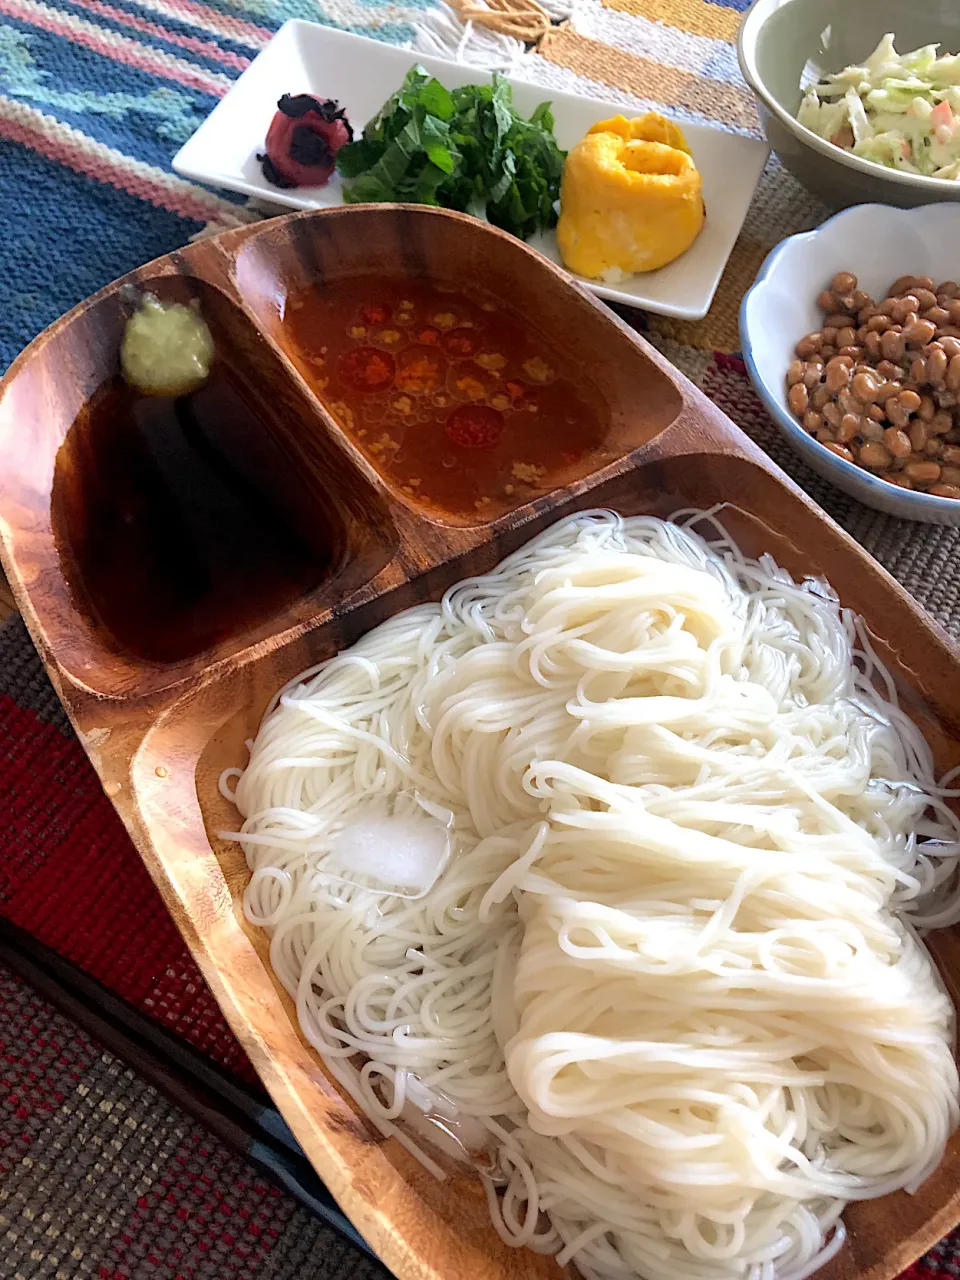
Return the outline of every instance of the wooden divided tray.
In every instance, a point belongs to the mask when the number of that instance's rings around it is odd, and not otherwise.
[[[238,820],[217,789],[222,769],[241,764],[270,696],[297,672],[347,645],[385,617],[490,567],[548,523],[578,508],[609,506],[627,515],[727,503],[722,520],[748,553],[768,551],[795,575],[823,575],[867,622],[942,770],[960,762],[960,669],[949,641],[902,589],[656,351],[546,260],[514,239],[468,217],[432,210],[378,205],[298,215],[239,229],[152,263],[76,308],[27,348],[0,383],[0,548],[3,564],[31,634],[92,762],[234,1030],[310,1161],[364,1238],[401,1280],[479,1280],[560,1275],[553,1261],[503,1245],[491,1226],[480,1180],[457,1166],[439,1183],[395,1142],[383,1139],[339,1092],[299,1032],[292,1003],[270,973],[265,936],[244,922],[240,899],[247,874],[242,850],[215,835]],[[288,300],[299,288],[362,275],[419,279],[451,286],[474,281],[544,335],[570,375],[600,388],[607,409],[603,466],[588,472],[574,457],[562,486],[489,519],[434,509],[381,474],[311,393],[291,338]],[[128,488],[132,508],[145,497],[152,473],[124,438],[82,448],[89,402],[117,379],[119,338],[132,306],[130,283],[168,299],[199,299],[231,386],[218,411],[244,446],[231,454],[251,525],[230,553],[205,559],[203,529],[215,543],[215,500],[193,512],[200,556],[171,534],[145,563],[121,527],[91,537],[96,592],[78,577],[61,529],[79,530],[102,492]],[[960,1218],[960,1141],[955,1137],[941,1166],[914,1196],[902,1194],[848,1208],[849,1243],[821,1274],[825,1280],[889,1280]],[[958,935],[944,930],[932,943],[952,992],[960,990]],[[281,507],[298,535],[299,561],[288,563],[263,513]],[[82,436],[69,453],[60,449],[71,429]],[[264,573],[263,547],[280,559]]]

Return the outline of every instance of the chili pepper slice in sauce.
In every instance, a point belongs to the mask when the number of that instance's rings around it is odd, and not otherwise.
[[[441,339],[441,344],[449,354],[461,357],[470,357],[476,353],[480,344],[479,336],[472,330],[467,328],[457,328],[444,333]]]
[[[428,347],[415,345],[407,348],[399,355],[396,377],[396,385],[402,391],[412,393],[432,393],[442,385],[447,362],[439,352]]]
[[[381,391],[392,385],[395,374],[395,361],[391,355],[369,346],[361,346],[345,354],[340,361],[339,370],[340,376],[346,383],[359,392],[370,393]]]
[[[504,418],[502,413],[487,406],[479,405],[462,405],[453,411],[448,417],[445,428],[446,435],[457,444],[465,448],[478,449],[490,448],[498,442],[504,429]]]
[[[283,320],[302,375],[383,478],[432,511],[492,520],[615,455],[605,450],[610,410],[601,391],[586,377],[581,379],[506,306],[485,307],[472,296],[443,292],[421,279],[359,273],[308,284],[290,298]]]
[[[385,324],[391,319],[392,311],[388,305],[368,304],[361,308],[360,315],[363,324],[371,327]]]

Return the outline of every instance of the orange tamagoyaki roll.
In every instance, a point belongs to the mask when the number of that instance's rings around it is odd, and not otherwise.
[[[632,120],[619,116],[596,124],[568,154],[562,181],[558,242],[564,263],[572,272],[594,279],[618,280],[622,275],[655,270],[683,254],[700,234],[705,218],[701,179],[680,127],[654,112]]]

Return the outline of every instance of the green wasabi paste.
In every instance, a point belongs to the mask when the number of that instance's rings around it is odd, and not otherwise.
[[[163,302],[147,292],[125,326],[120,352],[121,368],[126,382],[147,395],[175,397],[197,390],[208,378],[214,354],[214,345],[212,336],[196,305]]]

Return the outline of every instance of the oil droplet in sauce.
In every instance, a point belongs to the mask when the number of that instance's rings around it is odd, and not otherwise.
[[[308,384],[382,475],[413,501],[467,519],[490,519],[601,467],[615,455],[606,447],[610,408],[586,371],[573,369],[533,326],[489,296],[416,280],[355,276],[325,282],[291,296],[285,309],[285,323],[297,365]]]
[[[63,570],[79,607],[125,651],[156,662],[179,662],[262,623],[322,582],[340,555],[336,528],[293,478],[283,494],[283,462],[255,408],[255,396],[219,362],[201,388],[179,399],[146,396],[118,378],[100,388],[74,421],[57,456],[51,500],[51,520]]]

